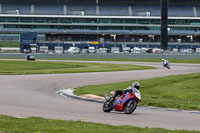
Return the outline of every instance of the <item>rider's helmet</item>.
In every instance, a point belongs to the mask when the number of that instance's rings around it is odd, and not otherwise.
[[[162,59],[163,63],[165,59]]]
[[[138,82],[133,82],[132,87],[133,87],[139,90],[140,88],[140,83]]]

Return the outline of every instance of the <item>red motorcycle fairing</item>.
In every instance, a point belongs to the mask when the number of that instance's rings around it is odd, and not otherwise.
[[[124,111],[124,107],[125,103],[129,101],[131,99],[133,99],[138,103],[140,100],[136,98],[134,92],[130,93],[126,93],[124,94],[120,97],[116,99],[117,105],[114,109],[117,111]]]

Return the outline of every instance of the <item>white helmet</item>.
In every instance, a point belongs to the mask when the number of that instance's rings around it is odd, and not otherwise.
[[[140,83],[138,82],[133,82],[132,87],[133,87],[139,90],[140,88]]]

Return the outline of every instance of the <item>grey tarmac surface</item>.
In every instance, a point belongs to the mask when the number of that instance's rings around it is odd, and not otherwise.
[[[0,115],[9,115],[19,117],[25,117],[36,116],[40,117],[57,119],[68,120],[77,120],[95,122],[110,124],[115,125],[130,125],[142,127],[155,127],[173,129],[200,130],[200,113],[193,113],[177,111],[173,111],[143,107],[138,107],[134,113],[130,115],[126,115],[122,113],[117,112],[105,113],[101,111],[102,104],[98,103],[83,101],[70,98],[66,98],[56,95],[56,91],[61,89],[72,88],[85,85],[109,83],[123,81],[136,80],[149,78],[166,76],[170,75],[185,74],[191,73],[200,72],[200,64],[171,64],[171,69],[169,70],[162,67],[160,63],[131,62],[118,62],[94,61],[104,63],[127,64],[142,65],[157,67],[159,69],[147,70],[128,71],[114,72],[102,72],[84,73],[62,74],[30,75],[0,75]],[[89,62],[87,61],[80,61],[83,62]]]

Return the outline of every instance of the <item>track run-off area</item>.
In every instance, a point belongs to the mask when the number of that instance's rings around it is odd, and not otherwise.
[[[53,74],[21,75],[0,75],[0,115],[9,115],[17,117],[27,117],[34,116],[48,118],[67,120],[77,120],[109,124],[114,125],[130,125],[142,127],[154,127],[172,129],[200,130],[200,113],[195,111],[191,112],[184,111],[170,110],[159,108],[155,108],[139,106],[133,114],[128,115],[118,112],[103,113],[102,108],[102,104],[100,103],[91,102],[74,99],[67,97],[63,97],[56,95],[56,91],[68,88],[73,88],[86,85],[90,85],[112,83],[123,81],[137,80],[150,78],[161,77],[172,75],[186,74],[200,72],[200,64],[171,63],[171,68],[170,70],[163,68],[161,63],[139,62],[98,61],[79,61],[55,60],[62,62],[90,62],[98,63],[129,64],[155,67],[159,69],[143,70],[108,72],[75,73],[61,74]]]

